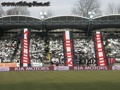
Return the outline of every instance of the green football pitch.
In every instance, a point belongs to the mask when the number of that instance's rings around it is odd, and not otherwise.
[[[120,71],[113,71],[107,70],[109,71],[23,71],[13,72],[15,71],[7,72],[0,72],[0,90],[120,90]]]

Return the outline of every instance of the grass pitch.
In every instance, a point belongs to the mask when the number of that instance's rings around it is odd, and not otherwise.
[[[17,72],[0,72],[0,90],[120,90],[120,71],[19,71]]]

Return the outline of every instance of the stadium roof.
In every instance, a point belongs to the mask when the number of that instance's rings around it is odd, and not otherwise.
[[[87,18],[82,17],[78,16],[57,16],[55,17],[51,17],[44,20],[47,26],[47,28],[51,29],[49,30],[58,29],[62,29],[66,28],[75,29],[85,30],[89,21],[89,19]]]
[[[120,14],[116,14],[114,15],[110,15],[97,17],[93,19],[92,23],[92,27],[94,31],[96,29],[109,28],[120,28]]]
[[[47,18],[43,20],[39,19],[41,18],[30,17],[32,16],[18,15],[8,15],[10,16],[6,16],[0,17],[0,29],[5,30],[21,28],[30,28],[39,30],[43,28],[47,28],[49,30],[61,29],[68,28],[72,29],[87,30],[89,26],[89,24],[92,28],[92,30],[100,29],[105,28],[120,28],[120,15],[112,15],[97,17],[92,19],[92,20],[88,18],[84,17],[76,16],[59,16]]]
[[[38,31],[41,27],[41,25],[42,21],[38,18],[33,17],[29,16],[21,15],[8,15],[10,16],[6,16],[0,17],[0,29],[7,30],[11,29],[24,28],[29,28],[38,29]]]

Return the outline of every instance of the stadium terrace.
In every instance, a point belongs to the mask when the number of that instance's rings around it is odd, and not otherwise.
[[[46,66],[101,66],[113,66],[120,63],[120,49],[119,51],[120,45],[119,47],[120,43],[119,37],[120,33],[119,29],[120,27],[119,22],[120,24],[120,15],[112,15],[93,18],[93,20],[92,21],[87,18],[78,16],[59,16],[47,18],[43,20],[42,19],[24,15],[11,15],[9,16],[4,16],[0,18],[0,43],[1,47],[0,52],[0,59],[1,63],[0,66],[4,66],[25,67]],[[68,70],[68,67],[62,67],[58,68],[64,70]],[[106,32],[106,28],[108,29]],[[113,32],[112,36],[111,32]],[[118,29],[116,32],[117,27]]]

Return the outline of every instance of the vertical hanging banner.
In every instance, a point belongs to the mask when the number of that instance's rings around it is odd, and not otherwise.
[[[24,28],[22,31],[21,36],[21,48],[20,61],[20,67],[30,67],[31,65],[30,60],[29,51],[30,37],[30,33],[31,31],[27,29],[29,28]]]
[[[74,55],[74,51],[73,40],[73,33],[69,31],[65,31],[63,34],[63,47],[64,53],[63,51],[64,55],[65,65],[68,66],[73,66]]]
[[[97,62],[96,60],[97,66],[107,66],[107,59],[105,54],[103,42],[101,33],[100,32],[96,32],[94,35],[95,51],[96,57]]]

